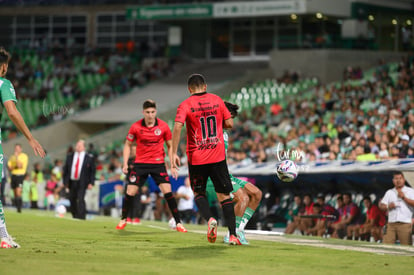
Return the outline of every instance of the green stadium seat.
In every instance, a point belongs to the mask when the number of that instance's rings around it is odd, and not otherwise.
[[[98,107],[102,105],[104,101],[104,97],[101,95],[97,97],[96,102],[96,107]]]
[[[72,104],[70,103],[74,102],[74,97],[75,96],[71,95],[67,97],[63,97],[64,99],[65,104]]]
[[[42,79],[40,78],[36,78],[34,81],[34,88],[36,91],[40,91],[42,87]]]
[[[55,97],[55,93],[52,91],[50,92],[48,92],[47,95],[47,103],[52,106],[56,106],[58,105],[57,101]]]
[[[43,114],[43,102],[45,101],[37,100],[33,100],[32,103],[32,112],[36,119],[37,119],[41,114],[46,115],[48,114]],[[48,107],[47,105],[46,107]],[[46,105],[46,102],[45,103]]]
[[[88,88],[83,74],[79,74],[78,79],[77,77],[77,82],[80,90],[83,95],[86,94],[89,89]]]
[[[94,94],[89,100],[89,108],[92,109],[96,107],[96,97]]]
[[[54,96],[58,105],[60,106],[64,106],[65,104],[65,100],[62,94],[60,89],[56,89],[56,87],[53,92],[54,94]]]
[[[85,82],[88,90],[91,90],[96,87],[96,84],[93,74],[86,74],[85,77]]]

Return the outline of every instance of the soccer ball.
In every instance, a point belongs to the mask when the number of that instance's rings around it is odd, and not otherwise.
[[[292,182],[298,175],[298,168],[294,161],[288,160],[283,160],[277,167],[276,174],[279,179],[284,182]]]
[[[57,206],[55,210],[57,215],[60,217],[62,217],[66,214],[67,210],[65,206],[61,204]]]

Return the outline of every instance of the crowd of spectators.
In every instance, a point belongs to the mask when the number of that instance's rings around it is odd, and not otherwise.
[[[235,125],[229,135],[228,161],[232,163],[239,162],[247,163],[273,161],[278,159],[278,155],[281,151],[296,150],[300,158],[295,160],[300,162],[319,161],[352,160],[382,160],[414,157],[414,56],[402,58],[401,62],[391,70],[389,65],[383,63],[357,83],[352,84],[347,82],[325,85],[317,85],[310,90],[311,97],[303,97],[299,94],[291,97],[285,97],[285,106],[278,101],[270,105],[257,105],[249,110],[244,110],[235,121]]]
[[[341,238],[340,239],[382,242],[383,234],[382,236],[383,227],[386,223],[386,213],[379,209],[377,201],[369,196],[364,197],[349,193],[344,193],[332,196],[320,194],[315,199],[309,194],[305,194],[304,196],[294,195],[292,200],[288,202],[287,207],[283,207],[279,198],[276,199],[274,204],[268,214],[262,219],[263,229],[270,230],[276,222],[287,223],[285,234],[297,234],[324,237]],[[327,196],[330,200],[326,201]]]

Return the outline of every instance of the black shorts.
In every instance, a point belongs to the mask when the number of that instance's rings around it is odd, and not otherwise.
[[[197,193],[205,193],[206,189],[206,184],[209,177],[210,177],[214,185],[215,189],[217,193],[229,194],[233,189],[229,174],[227,164],[225,159],[223,161],[215,163],[199,165],[189,165],[189,175],[193,191]]]
[[[12,189],[13,189],[20,187],[21,189],[25,176],[26,175],[11,175],[11,185]]]
[[[162,183],[170,183],[168,174],[166,170],[165,164],[151,164],[139,163],[135,163],[133,171],[130,172],[128,176],[128,184],[140,186],[142,187],[145,183],[149,175],[150,175],[156,183],[158,185]]]

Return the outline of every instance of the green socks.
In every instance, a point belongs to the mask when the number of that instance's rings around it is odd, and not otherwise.
[[[243,231],[248,222],[254,214],[255,210],[251,209],[252,208],[247,207],[244,213],[242,219],[241,217],[241,221],[239,225],[237,225],[237,218],[239,217],[236,217],[236,225],[239,230]]]

